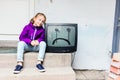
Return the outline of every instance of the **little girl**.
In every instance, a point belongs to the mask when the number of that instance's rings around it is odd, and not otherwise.
[[[46,20],[46,16],[42,13],[37,13],[30,21],[30,23],[24,27],[19,37],[19,41],[20,40],[18,43],[17,50],[17,64],[14,70],[14,74],[16,74],[20,73],[20,72],[23,68],[23,62],[24,52],[27,51],[39,51],[38,60],[36,64],[36,68],[40,71],[44,72],[45,70],[43,66],[42,67],[42,63],[44,58],[46,48],[45,37],[45,31],[43,27],[43,23],[44,24]]]

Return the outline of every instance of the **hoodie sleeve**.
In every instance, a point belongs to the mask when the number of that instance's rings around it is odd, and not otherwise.
[[[19,37],[20,42],[21,41],[24,41],[25,43],[30,44],[31,42],[31,40],[28,36],[28,30],[29,30],[27,26],[25,26],[22,31]]]
[[[44,41],[45,41],[45,30],[43,29],[40,36],[38,40],[39,42]]]

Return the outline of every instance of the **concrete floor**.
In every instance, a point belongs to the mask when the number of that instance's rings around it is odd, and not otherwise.
[[[76,80],[106,80],[107,76],[107,72],[103,70],[104,71],[100,70],[74,70],[76,74]]]

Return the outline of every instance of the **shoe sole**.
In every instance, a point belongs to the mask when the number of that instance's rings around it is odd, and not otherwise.
[[[24,69],[19,70],[21,71],[13,71],[14,74],[18,74]]]
[[[21,72],[19,71],[13,71],[14,74],[19,74]]]
[[[41,72],[45,72],[45,69],[41,70],[37,69]]]
[[[47,70],[43,69],[41,70],[37,68],[35,69],[40,72],[45,72]]]

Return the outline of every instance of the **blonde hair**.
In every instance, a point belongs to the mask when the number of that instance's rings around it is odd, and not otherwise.
[[[35,19],[38,15],[42,15],[45,19],[45,23],[46,22],[46,18],[45,14],[41,13],[37,13],[30,21],[32,23],[34,23],[34,17]]]

